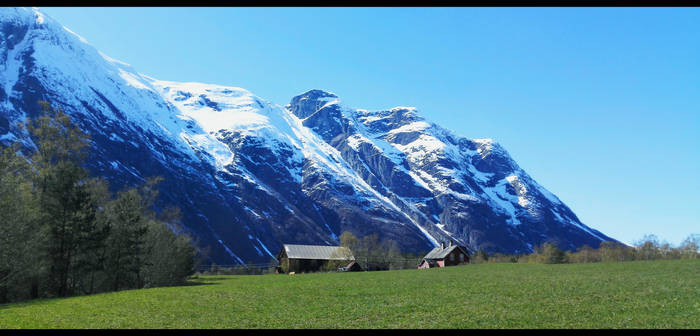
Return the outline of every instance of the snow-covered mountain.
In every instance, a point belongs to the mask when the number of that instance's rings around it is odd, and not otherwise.
[[[66,111],[79,126],[90,134],[94,143],[89,168],[94,174],[105,176],[117,188],[134,184],[149,176],[165,176],[161,189],[161,205],[177,205],[182,209],[185,225],[204,247],[209,246],[211,260],[219,264],[266,262],[277,253],[283,243],[337,244],[338,235],[347,229],[360,236],[377,232],[381,239],[394,239],[404,251],[420,252],[450,238],[474,249],[482,248],[502,252],[524,252],[545,241],[555,240],[564,248],[572,249],[585,244],[594,247],[609,237],[581,223],[567,206],[527,175],[499,144],[487,139],[466,139],[422,118],[414,108],[398,107],[380,112],[348,108],[331,92],[312,90],[293,98],[287,106],[274,105],[241,88],[208,84],[168,82],[140,74],[129,65],[103,55],[79,36],[36,9],[0,8],[0,142],[20,141],[33,146],[27,134],[16,127],[16,122],[39,116],[38,100],[46,100]]]

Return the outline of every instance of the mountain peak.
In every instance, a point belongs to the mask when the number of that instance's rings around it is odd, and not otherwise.
[[[22,26],[34,29],[62,29],[74,35],[82,41],[85,42],[84,38],[73,32],[68,29],[49,16],[45,14],[35,7],[30,8],[22,7],[13,8],[3,7],[0,10],[0,23],[2,23],[2,29],[3,33],[7,33],[12,26]]]
[[[317,89],[312,89],[302,94],[297,96],[292,99],[293,100],[297,98],[315,99],[326,98],[337,98],[339,97],[335,94],[331,92],[323,90]]]
[[[35,8],[15,7],[2,7],[0,10],[0,21],[5,22],[27,22],[35,19],[37,23],[42,23],[44,19],[44,15]]]
[[[323,108],[330,105],[336,104],[340,101],[337,95],[327,91],[316,89],[312,89],[300,95],[298,95],[292,98],[290,103],[287,107],[290,111],[300,119],[304,119],[317,112]]]

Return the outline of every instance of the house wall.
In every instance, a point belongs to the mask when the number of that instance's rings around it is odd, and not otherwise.
[[[462,264],[466,264],[470,261],[468,255],[465,254],[458,248],[448,254],[442,263],[445,265],[440,267],[449,266],[453,266]],[[459,255],[464,255],[464,261],[460,261]]]
[[[349,261],[328,260],[314,259],[289,259],[289,267],[287,272],[304,273],[316,272],[323,271],[325,267],[332,263],[337,265],[332,265],[331,270],[334,270],[344,264],[349,263]]]
[[[418,269],[426,269],[430,268],[430,266],[427,261],[423,260],[421,264],[418,267]]]

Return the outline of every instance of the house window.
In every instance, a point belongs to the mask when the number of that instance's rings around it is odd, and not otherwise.
[[[454,261],[455,259],[454,254],[450,254],[450,261]]]
[[[462,262],[464,261],[464,255],[462,254],[460,254],[460,259],[459,257],[461,263]]]

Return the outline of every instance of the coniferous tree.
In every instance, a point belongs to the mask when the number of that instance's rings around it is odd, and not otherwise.
[[[48,103],[42,102],[43,115],[27,127],[33,138],[37,148],[32,157],[32,164],[40,209],[40,222],[46,233],[45,248],[48,271],[47,280],[50,293],[61,297],[73,294],[79,282],[80,272],[90,271],[76,266],[76,261],[83,258],[81,254],[91,242],[96,227],[95,218],[98,206],[90,194],[88,186],[89,174],[83,166],[89,144],[88,136],[72,124],[68,116],[60,110],[52,109]]]
[[[40,234],[36,221],[37,211],[36,201],[31,191],[30,168],[25,158],[16,154],[18,150],[17,146],[0,148],[0,303],[25,299],[31,297],[31,288],[27,285],[37,281],[40,270],[39,258],[37,253]]]
[[[94,203],[99,205],[93,222],[89,230],[81,232],[80,235],[83,241],[82,247],[83,249],[76,261],[76,267],[80,285],[79,292],[86,295],[104,290],[98,285],[105,280],[104,268],[107,255],[106,241],[110,233],[110,228],[105,218],[105,206],[109,201],[111,197],[107,181],[101,178],[95,178],[88,181],[87,188]]]
[[[148,232],[145,238],[143,253],[144,253],[144,260],[142,268],[143,279],[146,287],[164,286],[182,284],[186,278],[194,273],[196,253],[192,247],[193,243],[191,237],[185,233],[179,222],[182,219],[178,208],[170,208],[165,210],[160,214],[159,219],[149,219],[148,224]]]
[[[143,199],[136,189],[131,189],[119,193],[116,199],[107,205],[107,225],[110,233],[106,241],[107,256],[105,262],[105,270],[109,276],[109,289],[114,291],[126,288],[139,288],[140,277],[139,275],[142,264],[142,248],[147,231],[148,219],[144,216]]]

